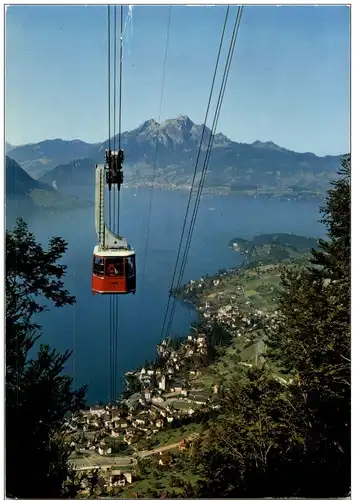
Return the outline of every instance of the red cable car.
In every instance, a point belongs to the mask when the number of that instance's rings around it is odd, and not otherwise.
[[[92,283],[92,294],[122,294],[135,293],[136,289],[136,276],[135,253],[134,251],[125,239],[111,231],[107,226],[104,219],[105,191],[105,171],[106,173],[106,179],[109,189],[111,189],[111,184],[117,184],[118,190],[123,180],[123,176],[121,171],[123,158],[123,151],[114,151],[108,150],[106,153],[106,165],[97,165],[95,175],[95,226],[99,241],[99,245],[95,246],[93,254]]]
[[[110,249],[100,250],[98,245],[94,247],[93,262],[92,285],[92,294],[122,294],[135,293],[136,289],[136,277],[135,252],[131,249]]]

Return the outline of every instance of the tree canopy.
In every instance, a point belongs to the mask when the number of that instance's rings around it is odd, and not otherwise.
[[[307,266],[301,269],[283,269],[278,324],[268,335],[268,353],[265,367],[248,369],[242,378],[238,373],[225,389],[221,401],[221,414],[204,440],[199,459],[204,478],[195,493],[199,496],[218,497],[268,496],[339,497],[347,496],[350,491],[350,235],[350,154],[343,158],[338,177],[329,190],[325,205],[321,208],[322,222],[327,230],[327,239],[321,239]],[[282,384],[268,365],[268,359],[278,366],[279,372],[286,374]]]
[[[6,232],[6,267],[5,271],[6,301],[6,489],[7,495],[25,498],[59,497],[63,495],[63,483],[67,478],[69,469],[68,462],[70,451],[64,440],[63,432],[65,415],[83,408],[86,386],[74,391],[71,377],[63,374],[63,367],[71,354],[68,350],[62,354],[58,353],[48,345],[40,345],[37,354],[34,353],[35,344],[41,335],[41,326],[35,322],[35,316],[47,309],[45,298],[57,307],[74,304],[75,300],[64,287],[63,279],[67,267],[58,263],[67,249],[67,243],[60,237],[51,237],[47,251],[38,243],[23,219],[18,219],[14,229]]]

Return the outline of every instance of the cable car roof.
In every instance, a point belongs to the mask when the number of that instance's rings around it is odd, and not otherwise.
[[[133,249],[119,249],[109,248],[102,250],[99,249],[99,245],[96,245],[93,252],[95,256],[100,257],[127,257],[135,255],[135,253]]]

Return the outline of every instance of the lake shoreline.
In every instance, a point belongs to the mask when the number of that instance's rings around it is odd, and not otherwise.
[[[142,366],[146,359],[154,359],[159,341],[188,197],[189,192],[154,190],[150,217],[148,250],[145,254],[149,206],[152,193],[150,189],[126,189],[121,194],[121,231],[136,251],[137,259],[137,295],[121,297],[117,360],[118,373],[117,392],[124,390],[124,374],[133,367]],[[49,344],[59,352],[72,349],[73,353],[67,364],[66,374],[74,376],[76,388],[88,383],[88,403],[107,399],[109,392],[109,317],[109,301],[107,297],[93,297],[91,288],[92,252],[97,239],[92,208],[58,212],[53,215],[23,212],[15,214],[24,217],[37,240],[47,249],[49,237],[60,236],[68,243],[68,250],[63,259],[67,272],[64,279],[65,288],[78,299],[73,307],[52,308],[39,319],[44,331],[40,342]],[[207,274],[214,275],[222,267],[228,269],[239,265],[244,258],[231,250],[228,244],[235,237],[251,239],[256,235],[264,233],[289,232],[296,234],[323,236],[323,228],[319,223],[319,204],[314,202],[296,203],[231,196],[210,197],[202,196],[183,281],[196,280]],[[196,315],[192,305],[178,302],[171,331],[178,336],[186,335]],[[16,217],[7,208],[6,225],[10,229]]]
[[[223,197],[227,196],[229,197],[256,198],[264,200],[291,201],[303,202],[316,201],[318,202],[324,200],[325,193],[315,193],[309,196],[301,195],[294,196],[294,194],[288,192],[277,194],[271,191],[262,192],[254,191],[247,193],[243,191],[232,191],[227,187],[222,186],[215,188],[203,188],[202,192],[202,196],[209,196],[214,197],[219,196]],[[171,191],[190,192],[191,188],[191,185],[181,185],[157,183],[148,182],[142,183],[127,182],[126,184],[123,184],[123,188],[128,189],[157,189],[167,191]],[[197,195],[198,187],[193,189],[193,195]]]

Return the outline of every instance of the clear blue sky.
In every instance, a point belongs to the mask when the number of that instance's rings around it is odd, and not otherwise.
[[[218,129],[233,140],[250,143],[255,140],[270,141],[296,151],[309,151],[322,155],[348,152],[350,129],[350,9],[344,6],[245,6]],[[107,70],[107,6],[9,6],[6,17],[6,140],[15,145],[55,138],[80,139],[89,142],[104,141],[108,135]],[[172,6],[169,50],[161,119],[187,114],[195,123],[203,123],[226,6],[200,7]],[[138,6],[133,8],[133,26],[127,25],[124,47],[124,71],[122,120],[123,130],[132,129],[148,118],[158,118],[169,6]],[[232,6],[229,33],[236,7]],[[129,13],[125,5],[124,18]]]

